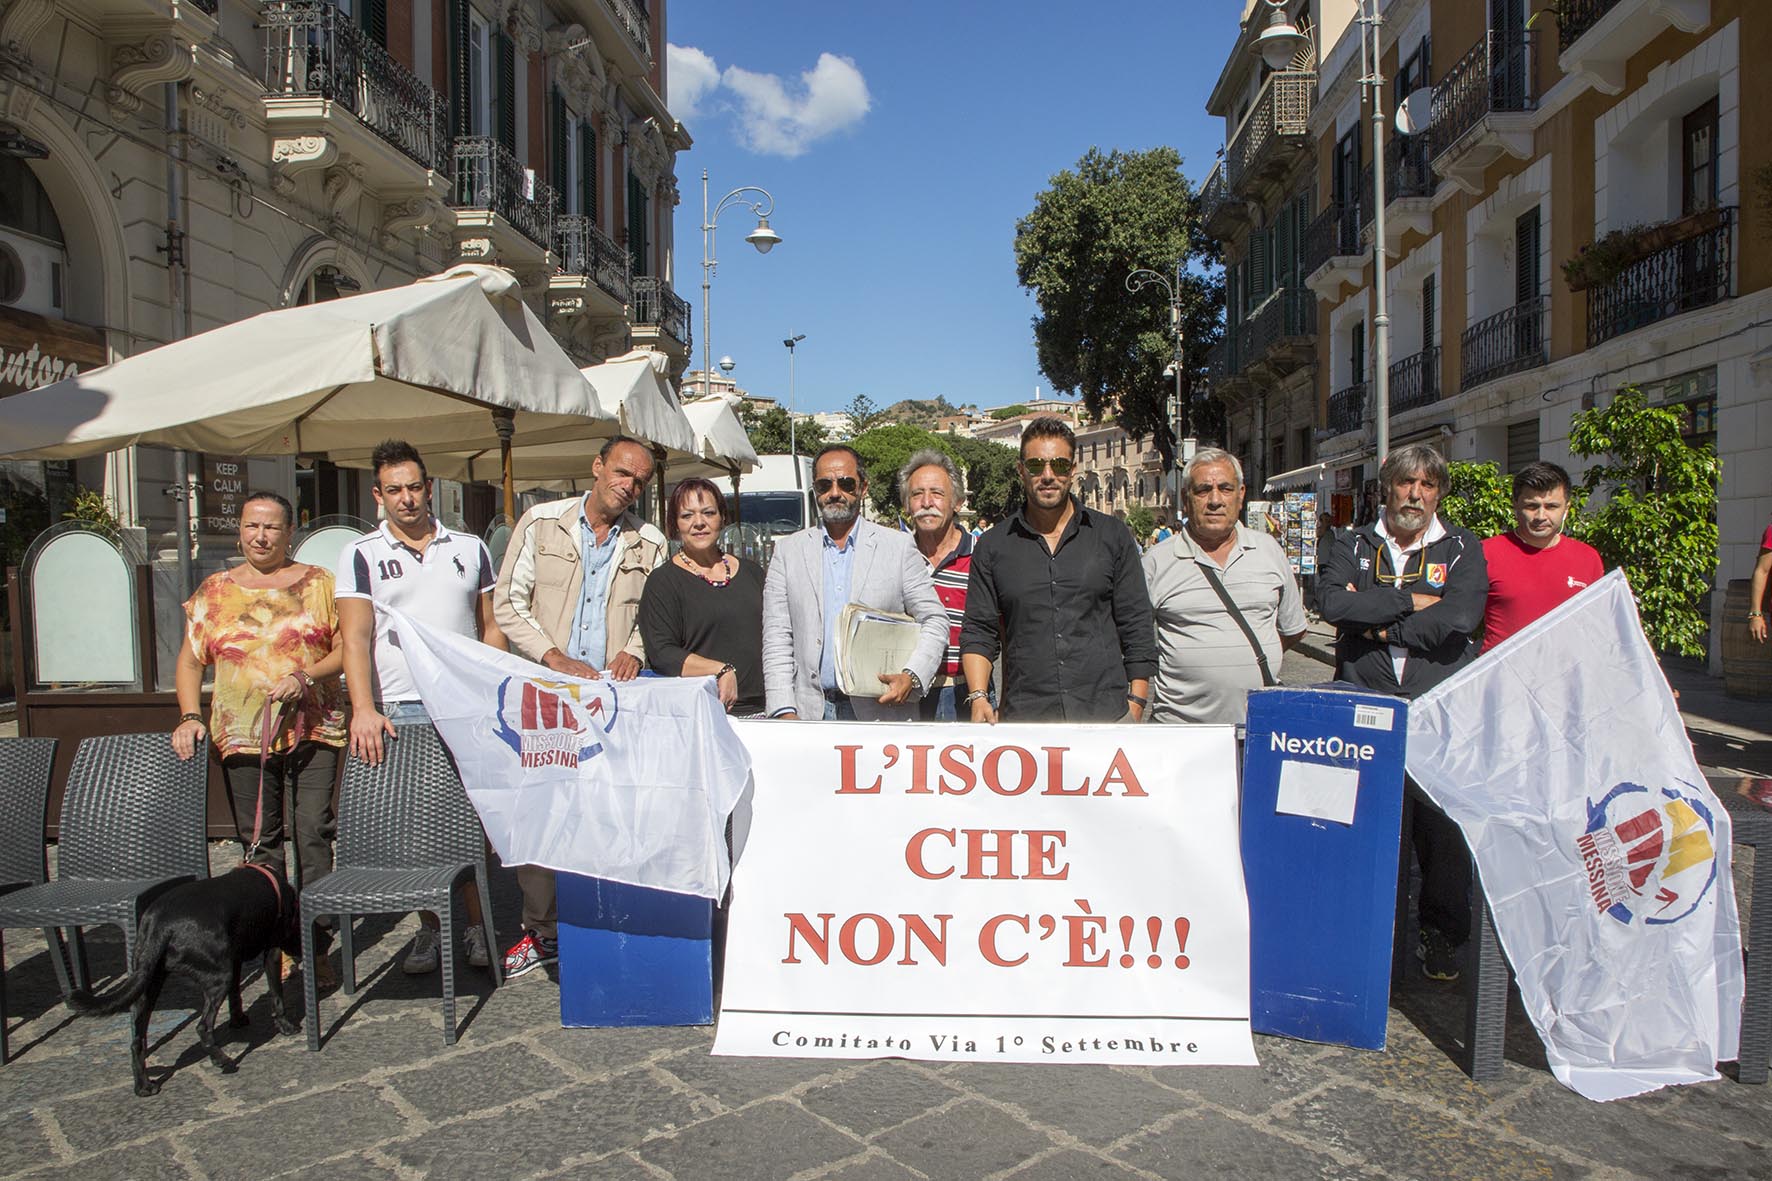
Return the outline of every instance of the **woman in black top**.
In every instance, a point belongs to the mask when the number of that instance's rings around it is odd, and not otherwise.
[[[721,703],[734,715],[762,713],[765,703],[761,648],[763,573],[757,565],[722,551],[719,541],[724,504],[716,486],[706,479],[690,478],[678,484],[669,500],[665,521],[667,536],[682,543],[682,550],[649,576],[639,605],[639,624],[649,664],[658,674],[669,676],[715,676]]]

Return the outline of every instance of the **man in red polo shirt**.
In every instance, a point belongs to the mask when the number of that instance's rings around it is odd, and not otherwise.
[[[1513,478],[1513,509],[1516,525],[1511,531],[1489,538],[1482,543],[1489,574],[1489,589],[1485,612],[1483,649],[1484,653],[1600,578],[1605,571],[1596,549],[1562,532],[1570,501],[1570,476],[1564,468],[1543,461],[1528,464]]]

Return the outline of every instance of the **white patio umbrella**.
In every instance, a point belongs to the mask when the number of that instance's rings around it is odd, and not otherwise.
[[[89,456],[140,443],[239,454],[357,454],[388,434],[405,438],[424,451],[430,444],[481,441],[494,452],[512,440],[591,438],[614,430],[614,416],[526,304],[514,275],[496,267],[462,266],[407,286],[256,315],[36,390],[0,399],[0,455],[47,459]],[[500,463],[508,511],[514,508],[509,464]]]
[[[668,357],[650,350],[638,350],[578,371],[594,391],[599,404],[614,416],[593,434],[567,437],[547,436],[514,439],[510,447],[510,465],[517,474],[513,486],[519,489],[544,488],[570,491],[589,484],[593,474],[591,466],[605,440],[619,432],[646,444],[653,452],[657,471],[695,454],[696,434],[668,382]],[[428,472],[433,476],[464,481],[496,480],[503,467],[499,450],[484,439],[461,444],[441,441],[423,450]],[[336,454],[336,461],[349,466],[367,466],[369,450],[360,446],[358,450]]]

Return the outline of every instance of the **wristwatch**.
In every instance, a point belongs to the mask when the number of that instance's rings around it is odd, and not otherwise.
[[[988,699],[990,690],[984,689],[970,691],[963,699],[962,704],[968,706],[980,699]]]
[[[919,676],[912,669],[906,668],[901,671],[910,678],[916,699],[921,699],[925,694],[925,688]]]

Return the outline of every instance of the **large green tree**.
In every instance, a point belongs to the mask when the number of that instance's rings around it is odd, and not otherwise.
[[[1020,505],[1022,491],[1017,465],[1018,449],[999,442],[953,436],[946,439],[965,476],[968,490],[967,506],[982,519],[993,522],[1002,520]]]
[[[1205,370],[1207,352],[1221,333],[1223,286],[1218,245],[1201,230],[1194,191],[1181,171],[1181,158],[1174,148],[1161,147],[1142,152],[1088,150],[1074,169],[1058,173],[1018,225],[1014,244],[1018,281],[1035,296],[1039,311],[1032,321],[1040,368],[1056,390],[1080,393],[1091,416],[1113,413],[1132,436],[1153,438],[1167,465],[1174,459],[1175,438],[1167,404],[1176,382],[1163,374],[1174,354],[1169,302],[1161,285],[1151,283],[1135,293],[1127,290],[1127,277],[1140,268],[1156,270],[1174,284],[1179,272],[1183,333],[1183,395],[1190,420],[1222,421],[1222,414],[1195,411],[1195,394]]]
[[[825,430],[818,422],[809,419],[801,420],[790,435],[790,417],[787,411],[779,407],[773,407],[760,414],[750,411],[748,402],[742,420],[753,447],[759,455],[770,454],[788,454],[790,450],[790,437],[798,454],[813,454],[827,442]]]
[[[852,439],[886,422],[887,418],[886,412],[879,409],[866,394],[857,394],[843,410],[849,421],[849,434]]]

